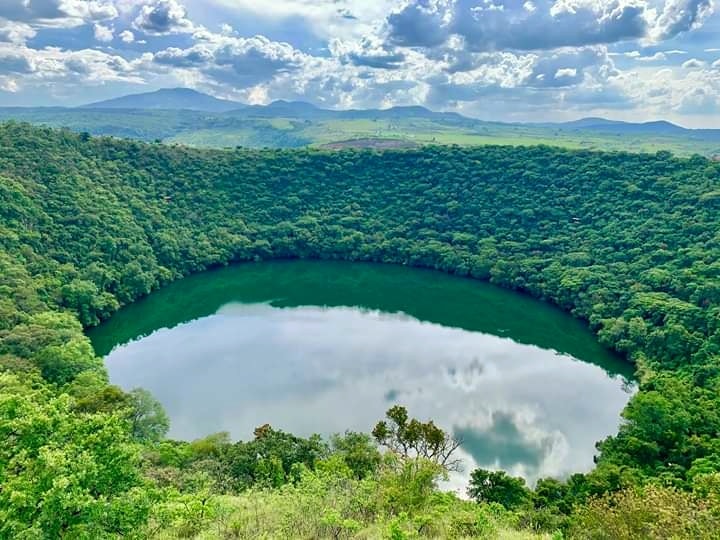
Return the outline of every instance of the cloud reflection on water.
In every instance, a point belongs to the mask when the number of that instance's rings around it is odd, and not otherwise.
[[[516,343],[511,339],[423,322],[409,316],[352,308],[328,308],[312,307],[278,308],[265,304],[232,304],[224,305],[216,314],[166,329],[114,349],[106,359],[112,381],[125,388],[146,387],[162,402],[171,418],[171,437],[191,440],[217,431],[229,431],[234,438],[249,439],[255,427],[265,423],[300,435],[337,433],[346,429],[369,431],[391,403],[405,404],[412,416],[431,420],[463,437],[464,472],[451,483],[461,485],[474,466],[502,468],[533,481],[542,476],[559,476],[591,468],[595,442],[616,431],[620,412],[630,396],[623,380],[609,377],[602,368],[539,347]]]

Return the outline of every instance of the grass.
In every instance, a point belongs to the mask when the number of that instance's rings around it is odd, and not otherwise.
[[[268,119],[263,123],[257,122],[241,127],[199,129],[184,131],[165,139],[168,143],[178,143],[202,147],[232,147],[236,146],[259,147],[291,147],[307,145],[319,147],[334,142],[369,138],[406,140],[419,144],[464,145],[471,146],[494,145],[534,145],[541,144],[572,149],[643,152],[669,151],[682,156],[697,154],[710,156],[720,154],[720,144],[706,141],[696,141],[688,138],[661,136],[619,136],[611,134],[596,134],[584,132],[554,131],[546,128],[502,126],[471,130],[462,127],[444,126],[424,121],[409,121],[395,122],[364,120],[342,120],[318,121],[308,124],[296,124],[288,119]]]
[[[147,536],[160,540],[191,538],[206,540],[237,539],[370,539],[415,540],[437,538],[460,539],[465,538],[523,540],[549,539],[549,537],[519,530],[519,514],[508,510],[496,503],[480,504],[438,490],[436,482],[441,476],[441,468],[432,462],[421,460],[403,461],[388,453],[374,474],[361,479],[355,476],[340,456],[318,462],[316,470],[297,469],[295,481],[272,487],[259,485],[235,495],[211,495],[210,484],[204,489],[188,494],[177,493],[155,510]]]
[[[202,516],[196,510],[192,516],[187,516],[157,527],[151,537],[156,540],[176,540],[182,538],[193,538],[197,540],[258,539],[274,540],[309,539],[321,540],[340,539],[372,540],[429,538],[507,540],[551,540],[551,535],[515,529],[501,517],[482,507],[465,501],[459,501],[457,507],[425,519],[418,534],[418,523],[403,517],[379,517],[369,523],[346,517],[336,509],[321,506],[328,501],[319,501],[317,496],[288,494],[286,490],[249,491],[244,495],[218,497]],[[183,502],[174,508],[178,515],[183,515],[189,509]]]
[[[101,111],[77,109],[0,109],[0,120],[11,119],[99,134],[184,144],[201,147],[278,147],[321,146],[333,142],[370,138],[407,140],[417,144],[498,145],[530,145],[543,144],[575,149],[644,152],[670,151],[683,157],[697,153],[706,156],[720,155],[720,141],[698,138],[691,133],[674,136],[658,134],[654,135],[605,133],[588,130],[563,130],[552,126],[522,125],[477,122],[470,120],[450,120],[409,117],[393,119],[354,118],[316,119],[309,120],[283,117],[273,118],[251,118],[239,116],[221,116],[193,111]]]
[[[295,127],[291,120],[286,118],[272,118],[268,120],[268,124],[273,128],[279,130],[292,131]]]

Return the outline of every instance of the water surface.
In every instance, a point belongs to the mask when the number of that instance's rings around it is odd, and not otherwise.
[[[620,412],[634,390],[631,366],[602,348],[582,324],[548,304],[483,283],[435,272],[388,265],[334,262],[293,261],[238,265],[192,276],[169,286],[124,309],[89,334],[99,354],[105,355],[111,381],[125,388],[146,387],[163,403],[171,419],[171,437],[191,439],[226,430],[236,439],[249,439],[255,427],[266,423],[299,435],[329,434],[347,429],[369,431],[390,405],[400,403],[419,419],[430,419],[461,437],[465,472],[454,480],[460,485],[473,467],[501,468],[532,481],[541,476],[560,476],[591,469],[595,442],[617,431]]]

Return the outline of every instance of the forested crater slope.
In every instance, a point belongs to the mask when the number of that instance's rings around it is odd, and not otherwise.
[[[64,393],[87,396],[77,389],[104,370],[81,330],[110,316],[114,311],[170,281],[216,265],[272,258],[325,258],[376,261],[426,267],[489,281],[553,302],[588,322],[603,344],[622,353],[638,367],[642,387],[627,407],[619,434],[599,444],[598,468],[587,477],[583,495],[602,493],[656,478],[677,488],[691,490],[699,475],[720,470],[720,164],[702,158],[678,159],[668,153],[640,154],[573,151],[544,147],[429,147],[400,151],[239,150],[211,151],[86,136],[14,123],[0,124],[0,331],[2,443],[0,515],[6,523],[37,523],[43,511],[10,495],[33,475],[51,474],[43,466],[45,438],[56,437],[52,414],[26,438],[16,435],[20,408],[39,403],[46,407]],[[95,433],[98,440],[89,455],[80,444],[76,452],[93,462],[90,497],[102,509],[135,497],[140,478],[130,435],[96,414],[72,415],[73,432]],[[128,468],[116,477],[106,472],[110,460]],[[37,487],[40,499],[54,489]]]

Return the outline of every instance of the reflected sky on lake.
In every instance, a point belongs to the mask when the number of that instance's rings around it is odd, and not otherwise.
[[[467,473],[475,467],[501,468],[532,481],[541,476],[561,476],[592,468],[595,442],[617,431],[620,413],[633,389],[622,376],[613,377],[600,367],[551,350],[515,342],[510,338],[423,322],[407,315],[347,307],[274,307],[269,304],[230,303],[220,308],[215,314],[153,332],[146,337],[117,347],[106,358],[112,382],[128,389],[141,386],[150,390],[164,405],[171,419],[171,438],[191,439],[226,430],[236,439],[251,439],[254,428],[265,423],[302,436],[318,433],[326,435],[348,429],[368,432],[393,403],[403,404],[415,418],[430,419],[463,438],[464,473],[452,481],[458,486],[465,485]]]

